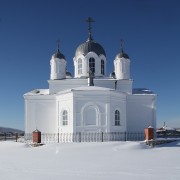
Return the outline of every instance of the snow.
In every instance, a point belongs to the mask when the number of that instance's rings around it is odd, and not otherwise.
[[[124,142],[90,143],[74,143],[54,144],[50,144],[38,147],[32,147],[24,143],[4,141],[5,142],[0,142],[0,180],[56,180],[60,179],[67,180],[116,180],[120,179],[127,180],[175,180],[180,179],[180,158],[179,154],[180,150],[180,140],[172,143],[166,144],[153,148],[146,146],[144,142]]]
[[[23,95],[49,95],[49,89],[35,89],[31,91]]]
[[[176,129],[174,128],[169,127],[165,126],[164,126],[163,129],[166,130],[174,131]]]
[[[73,88],[58,92],[58,94],[62,94],[67,93],[73,91],[116,91],[114,89],[102,87],[96,86],[81,86],[79,87]]]
[[[83,86],[75,88],[71,89],[73,90],[82,91],[90,90],[91,92],[91,90],[98,91],[106,91],[110,90],[114,91],[114,89],[102,87],[96,86]]]

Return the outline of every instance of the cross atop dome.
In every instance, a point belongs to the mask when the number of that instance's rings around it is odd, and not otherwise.
[[[54,58],[64,59],[65,61],[65,57],[60,51],[60,40],[58,38],[57,43],[57,52],[54,54],[53,55]]]
[[[58,38],[57,43],[57,51],[60,52],[60,40]]]
[[[120,39],[120,51],[116,56],[116,58],[124,58],[129,59],[129,58],[128,54],[125,53],[123,49],[124,41],[123,39]]]
[[[94,22],[95,22],[91,17],[87,17],[89,18],[85,21],[88,23],[88,40],[86,41],[90,41],[93,40],[92,35],[91,29],[92,29],[91,23]]]
[[[120,52],[124,53],[123,52],[124,39],[123,41],[123,39],[120,39]]]

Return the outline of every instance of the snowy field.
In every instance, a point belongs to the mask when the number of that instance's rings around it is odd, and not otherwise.
[[[0,142],[0,180],[180,180],[180,141],[175,142],[151,148],[146,146],[143,142],[120,142],[98,143],[87,143],[51,144],[38,147],[31,147],[23,143],[9,142]]]

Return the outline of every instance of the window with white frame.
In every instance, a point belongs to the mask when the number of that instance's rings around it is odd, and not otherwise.
[[[116,110],[115,113],[115,126],[120,126],[120,114],[119,110]]]
[[[82,59],[80,57],[78,60],[78,74],[82,74]]]
[[[104,60],[101,60],[101,74],[104,75],[105,74],[104,71]]]
[[[67,126],[68,124],[68,114],[67,110],[64,110],[62,113],[62,124],[63,126]]]
[[[95,72],[95,59],[93,58],[89,58],[89,70],[91,70],[94,74]]]

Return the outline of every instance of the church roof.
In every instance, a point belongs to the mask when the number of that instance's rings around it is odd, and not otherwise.
[[[79,45],[77,49],[76,48],[75,56],[79,56],[77,55],[81,54],[85,56],[90,52],[94,52],[95,53],[99,56],[99,55],[103,55],[106,56],[105,50],[103,48],[99,43],[97,43],[90,39],[87,40],[87,41]]]
[[[129,59],[129,58],[128,54],[124,53],[125,52],[121,52],[117,54],[116,57],[117,58],[122,58]]]
[[[109,77],[115,79],[116,76],[114,71],[110,73]]]
[[[101,87],[95,86],[80,86],[82,87],[78,87],[69,89],[62,91],[60,91],[56,94],[61,94],[68,93],[74,91],[92,91],[90,92],[95,91],[116,91],[114,89]]]
[[[121,48],[121,51],[117,54],[115,59],[118,58],[122,58],[129,59],[128,53],[127,55],[123,50],[123,48]]]
[[[80,87],[74,88],[71,90],[84,91],[89,90],[94,91],[92,90],[97,91],[109,91],[113,90],[114,92],[114,89],[102,87],[96,86],[82,86]]]
[[[55,58],[64,59],[66,59],[64,55],[61,53],[59,49],[58,50],[55,54],[53,54],[54,59]]]
[[[102,87],[96,86],[79,86],[81,87],[72,88],[61,91],[58,92],[57,95],[60,95],[73,92],[88,92],[88,94],[91,93],[95,93],[99,92],[103,94],[105,93],[106,94],[108,92],[116,93],[116,94],[125,96],[126,94],[126,93],[118,91],[114,89]]]
[[[72,77],[72,74],[68,71],[66,71],[66,76]]]
[[[53,54],[53,56],[54,58],[63,59],[65,60],[66,59],[64,55],[60,52],[60,41],[58,39],[57,44],[57,52]]]
[[[62,94],[73,91],[116,91],[114,89],[101,87],[97,86],[79,86],[81,87],[77,87],[73,88],[58,92],[58,94],[61,94],[62,92]]]
[[[95,53],[99,56],[99,55],[103,55],[106,56],[106,54],[103,48],[100,44],[93,41],[93,39],[91,29],[92,29],[91,24],[92,22],[96,22],[90,17],[87,17],[89,18],[85,21],[88,22],[88,37],[87,41],[79,45],[77,49],[76,48],[75,57],[79,55],[80,54],[81,56],[81,54],[85,56],[90,52],[94,52]]]
[[[132,90],[132,94],[156,94],[154,92],[148,89],[144,88],[135,88]]]
[[[49,89],[35,89],[25,94],[26,95],[49,95]]]

